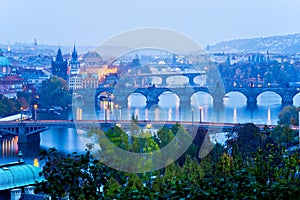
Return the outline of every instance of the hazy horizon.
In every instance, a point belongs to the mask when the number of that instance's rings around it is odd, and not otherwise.
[[[72,1],[68,0],[64,1],[54,0],[48,1],[28,0],[24,1],[16,0],[1,0],[0,12],[2,27],[0,34],[0,44],[7,44],[22,43],[31,45],[36,37],[39,44],[44,44],[58,46],[71,46],[75,43],[79,46],[96,46],[111,37],[120,33],[138,28],[149,27],[156,27],[170,29],[186,35],[196,41],[200,46],[213,45],[220,42],[238,39],[244,39],[288,35],[300,33],[300,26],[297,26],[300,13],[298,10],[300,6],[300,1],[292,0],[285,2],[278,0],[267,0],[263,1],[255,0],[249,1],[231,0],[225,1],[221,0],[199,1],[188,0],[184,2],[180,2],[168,0],[162,1],[155,0],[151,1],[139,1],[135,0],[119,1],[114,0],[110,1],[89,0],[84,2],[80,1]]]

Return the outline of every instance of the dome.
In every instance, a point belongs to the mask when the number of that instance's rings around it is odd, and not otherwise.
[[[10,66],[10,63],[6,57],[2,56],[0,56],[0,66]]]
[[[10,64],[10,63],[7,58],[3,56],[3,52],[0,48],[0,66],[3,66],[1,67],[5,66],[9,66]]]
[[[38,174],[42,171],[40,168],[32,166],[33,165],[26,164],[23,162],[14,162],[16,163],[12,163],[1,165],[0,166],[0,191],[14,188],[26,186],[42,182],[44,179]]]

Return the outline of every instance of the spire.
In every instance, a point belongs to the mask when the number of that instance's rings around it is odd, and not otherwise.
[[[63,62],[63,58],[62,53],[60,48],[59,47],[56,57],[56,62]]]
[[[75,60],[73,61],[77,60],[77,56],[78,57],[75,45],[75,42],[74,44],[74,48],[72,54],[72,60]]]

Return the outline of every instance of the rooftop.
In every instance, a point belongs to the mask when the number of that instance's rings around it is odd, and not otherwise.
[[[39,173],[41,172],[41,169],[37,167],[27,164],[23,161],[18,161],[20,162],[15,162],[7,164],[1,165],[0,166],[0,191],[2,190],[6,190],[21,187],[27,186],[35,184],[42,182],[45,178],[40,177]]]

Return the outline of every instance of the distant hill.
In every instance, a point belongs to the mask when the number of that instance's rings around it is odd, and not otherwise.
[[[57,52],[58,48],[61,48],[63,54],[71,54],[73,50],[74,45],[66,46],[57,45],[43,44],[38,44],[37,48],[40,49],[46,49],[53,50],[55,54]],[[16,42],[18,43],[10,44],[9,45],[12,51],[18,50],[23,49],[21,50],[34,48],[34,44],[26,43],[28,44],[24,43]],[[82,45],[76,45],[76,49],[79,54],[89,52],[87,51],[94,50],[95,48],[94,46]],[[6,51],[8,44],[0,44],[0,49]]]
[[[210,46],[210,52],[214,52],[235,53],[242,53],[240,52],[249,53],[258,53],[256,52],[264,53],[268,51],[271,53],[276,53],[289,54],[300,53],[300,34],[292,34],[290,35],[278,36],[264,37],[260,38],[244,39],[238,39],[227,41],[220,42],[214,45]]]

